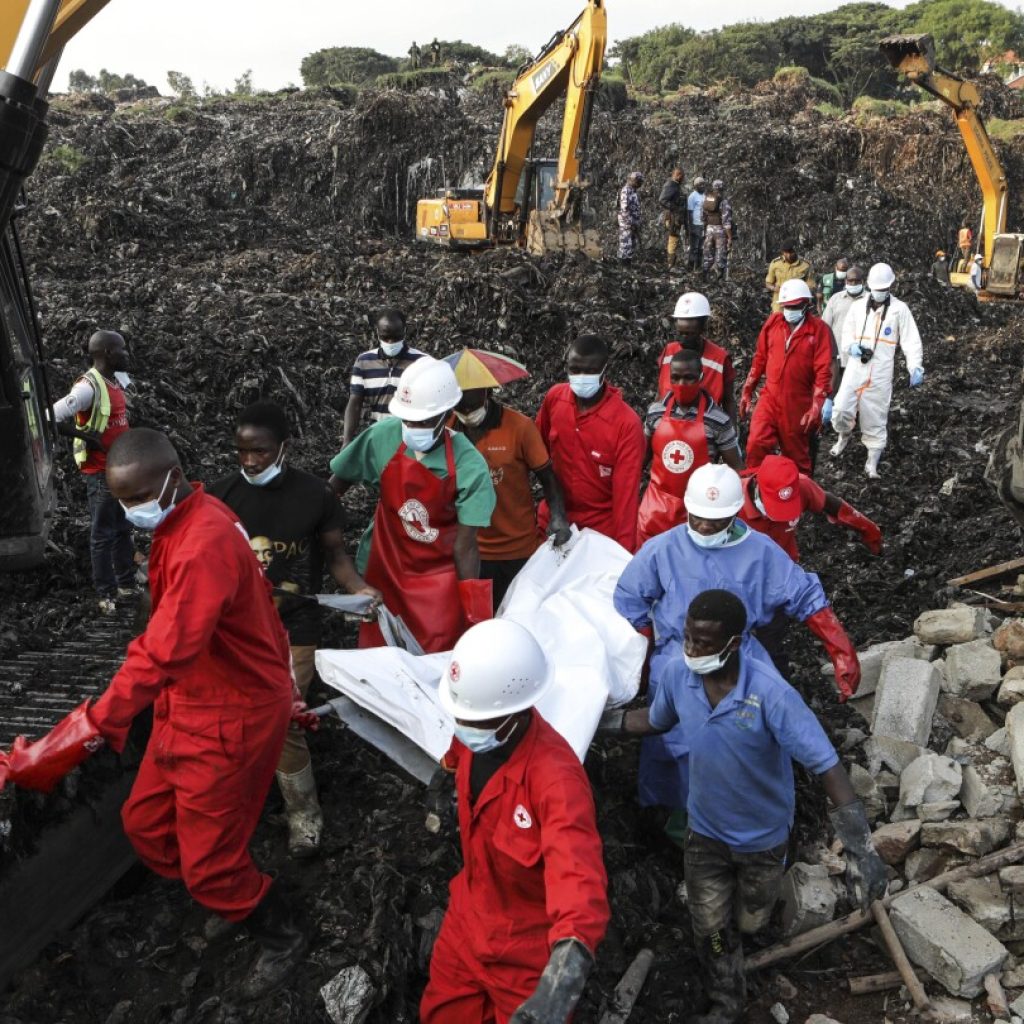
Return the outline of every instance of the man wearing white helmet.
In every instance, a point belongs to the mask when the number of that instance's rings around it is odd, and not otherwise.
[[[440,704],[455,718],[455,739],[441,766],[454,774],[463,869],[451,882],[449,906],[431,956],[430,977],[420,1007],[421,1024],[565,1024],[576,1006],[608,923],[607,881],[593,799],[587,776],[573,750],[534,708],[551,683],[551,669],[539,644],[523,626],[500,618],[474,626],[456,644],[439,689]]]
[[[362,536],[356,558],[357,569],[369,585],[382,591],[387,609],[400,616],[426,653],[448,651],[471,623],[491,615],[491,581],[481,581],[476,529],[488,526],[496,502],[487,462],[463,434],[453,435],[444,425],[463,395],[449,364],[424,355],[403,372],[388,408],[393,418],[381,420],[362,432],[331,460],[331,486],[340,497],[356,482],[379,487],[380,495],[373,521]],[[384,641],[376,624],[364,623],[360,630],[360,647],[381,646]]]
[[[780,311],[771,313],[759,333],[749,374],[744,385],[739,405],[740,418],[745,419],[752,408],[755,391],[763,376],[765,383],[753,411],[747,445],[747,466],[756,469],[765,456],[777,450],[794,461],[803,473],[813,475],[812,441],[820,430],[825,404],[832,392],[834,353],[834,341],[831,331],[815,313],[811,288],[800,277],[783,281],[779,293]]]
[[[841,702],[856,692],[860,679],[860,668],[855,649],[830,606],[818,577],[800,568],[776,543],[736,518],[745,501],[740,475],[725,465],[705,465],[691,474],[685,497],[688,521],[647,542],[622,572],[614,594],[615,609],[639,631],[652,638],[649,698],[654,699],[666,667],[682,656],[683,626],[689,601],[708,588],[725,588],[741,598],[748,612],[748,628],[755,632],[771,624],[778,612],[804,623],[819,637],[833,663]],[[683,808],[679,798],[686,789],[686,745],[677,730],[643,741],[639,779],[641,804]],[[764,658],[767,652],[756,640],[752,646]],[[780,651],[772,650],[772,660],[783,662]]]
[[[694,350],[701,358],[703,369],[701,385],[724,410],[735,425],[737,418],[734,385],[736,373],[731,357],[727,350],[708,339],[705,334],[711,311],[708,299],[703,294],[688,291],[677,300],[673,315],[675,323],[675,338],[666,344],[659,358],[657,394],[659,398],[667,394],[671,386],[670,367],[673,356],[682,349]]]
[[[859,419],[862,441],[868,452],[865,471],[869,477],[877,479],[879,462],[887,441],[887,420],[891,400],[896,348],[901,348],[907,363],[911,387],[918,387],[924,379],[922,343],[914,318],[906,304],[890,293],[896,276],[888,264],[878,263],[870,269],[867,281],[869,293],[852,305],[845,319],[840,347],[848,358],[832,412],[832,424],[839,436],[831,451],[832,456],[840,456],[849,444],[855,422]]]

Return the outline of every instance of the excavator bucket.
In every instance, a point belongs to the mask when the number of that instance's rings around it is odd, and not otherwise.
[[[880,50],[895,70],[908,75],[919,75],[932,73],[936,66],[934,38],[929,34],[918,35],[894,35],[882,39],[879,44]]]
[[[544,211],[533,210],[529,215],[526,233],[526,249],[533,255],[541,256],[556,253],[583,252],[588,257],[596,260],[601,258],[602,252],[599,234],[594,227],[585,227],[579,223],[565,224],[563,220]]]

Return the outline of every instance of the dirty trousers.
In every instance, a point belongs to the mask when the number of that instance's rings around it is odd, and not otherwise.
[[[483,963],[473,953],[468,939],[458,921],[458,915],[450,912],[445,915],[431,958],[429,981],[420,1004],[420,1024],[505,1024],[518,1007],[533,994],[548,959],[548,951],[542,937],[537,944],[538,961],[534,966],[496,961]]]
[[[288,729],[278,768],[283,774],[294,774],[304,769],[311,761],[305,730],[293,723]],[[315,644],[290,647],[295,683],[304,701],[315,671]]]
[[[258,871],[247,849],[274,775],[290,719],[291,694],[285,700],[258,707],[195,706],[179,702],[170,711],[164,699],[155,704],[153,729],[136,781],[121,813],[125,832],[141,860],[156,873],[167,878],[181,878],[193,899],[231,922],[243,921],[263,898],[271,883],[270,877]]]
[[[801,473],[810,476],[814,473],[810,449],[810,435],[800,427],[799,420],[811,403],[811,395],[787,395],[778,397],[766,388],[760,395],[753,411],[747,443],[747,455],[746,464],[749,469],[756,469],[767,455],[778,449],[782,455],[794,461]]]
[[[707,225],[703,247],[703,269],[708,270],[714,265],[724,272],[727,268],[728,258],[727,242],[725,228],[718,225]]]

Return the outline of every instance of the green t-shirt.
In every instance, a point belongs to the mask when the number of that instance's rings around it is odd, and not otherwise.
[[[401,420],[390,418],[372,424],[331,460],[330,468],[333,475],[343,480],[377,486],[385,468],[394,456],[401,441]],[[482,528],[489,526],[496,499],[488,465],[476,448],[463,434],[453,433],[452,440],[457,482],[456,499],[457,520],[460,524]],[[419,458],[423,465],[441,479],[447,478],[447,462],[443,444]],[[356,568],[361,574],[366,570],[374,524],[372,518],[361,538],[356,558]],[[404,456],[414,460],[418,455],[406,446]]]

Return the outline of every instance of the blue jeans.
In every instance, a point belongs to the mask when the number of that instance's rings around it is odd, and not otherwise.
[[[134,552],[130,527],[120,504],[110,493],[107,487],[104,473],[85,474],[91,525],[90,542],[93,581],[95,589],[100,596],[108,597],[114,595],[118,587],[129,587],[135,584],[135,573]]]

